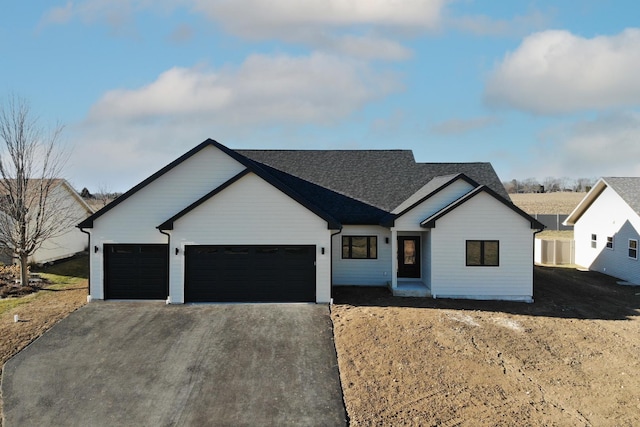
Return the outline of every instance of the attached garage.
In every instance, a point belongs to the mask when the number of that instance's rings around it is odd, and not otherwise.
[[[168,295],[168,246],[164,244],[104,244],[105,283],[105,299],[166,299]]]
[[[316,302],[316,247],[312,245],[193,245],[185,247],[185,302]]]

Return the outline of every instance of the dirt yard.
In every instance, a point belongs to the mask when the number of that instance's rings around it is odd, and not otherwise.
[[[335,291],[332,313],[339,364],[346,405],[352,426],[392,425],[441,426],[639,426],[640,419],[640,287],[618,286],[613,278],[596,273],[559,268],[535,267],[535,304],[473,301],[393,298],[385,289],[341,288]]]
[[[510,194],[511,199],[514,204],[529,214],[570,214],[573,210],[584,197],[587,193],[561,192],[553,193],[538,193]]]

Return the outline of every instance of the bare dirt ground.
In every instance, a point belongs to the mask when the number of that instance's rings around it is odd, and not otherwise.
[[[392,297],[386,289],[341,288],[335,289],[332,310],[338,359],[346,406],[352,426],[392,425],[442,426],[639,426],[640,419],[640,288],[616,285],[615,279],[596,273],[564,268],[535,267],[535,304],[452,300],[412,299]]]
[[[16,299],[10,298],[0,300],[0,368],[11,357],[62,319],[86,303],[87,291],[87,280],[78,280],[67,286],[54,285],[47,287],[33,294]],[[0,427],[2,424],[2,396],[0,396]],[[17,313],[21,321],[14,323],[14,317]]]
[[[538,193],[510,194],[512,202],[526,212],[530,214],[570,214],[573,210],[584,197],[587,193],[563,192],[556,192],[554,193]]]

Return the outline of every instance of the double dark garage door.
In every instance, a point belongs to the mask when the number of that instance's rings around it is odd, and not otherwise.
[[[186,253],[172,256],[185,256],[185,302],[315,302],[315,270],[316,248],[309,245],[285,246],[279,245],[243,246],[235,245],[186,246]],[[168,294],[168,266],[169,254],[167,245],[105,245],[105,299],[166,299]]]

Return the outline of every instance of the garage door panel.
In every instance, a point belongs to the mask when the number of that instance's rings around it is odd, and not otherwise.
[[[315,301],[315,246],[279,246],[273,245],[251,246],[228,246],[187,246],[186,253],[185,299],[189,302],[270,302]]]
[[[104,245],[105,259],[105,282],[105,299],[166,299],[167,295],[168,273],[168,245],[158,244],[110,244]]]

